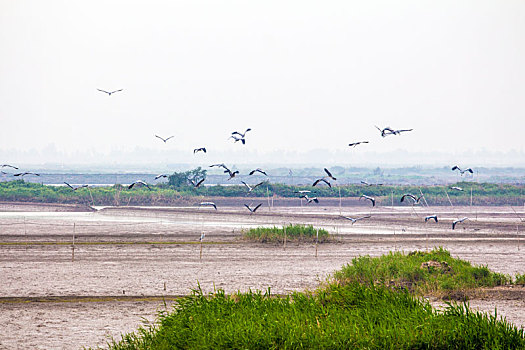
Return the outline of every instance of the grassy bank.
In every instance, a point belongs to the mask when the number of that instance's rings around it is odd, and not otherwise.
[[[444,295],[450,294],[460,296],[462,291],[479,287],[492,287],[512,283],[512,277],[491,271],[485,266],[473,266],[467,261],[453,258],[448,251],[441,248],[437,248],[427,253],[418,251],[407,254],[400,252],[390,253],[377,258],[366,256],[354,258],[350,264],[344,266],[341,270],[333,274],[334,282],[340,284],[346,284],[355,282],[367,285],[383,285],[398,288],[405,288],[419,295],[423,294]]]
[[[315,241],[324,242],[329,240],[330,236],[327,230],[323,229],[317,229],[310,225],[291,225],[280,227],[274,227],[269,228],[261,227],[249,229],[242,234],[248,240],[260,242],[264,243],[269,242],[275,243],[284,241],[285,237],[287,241],[300,242],[317,242]]]
[[[125,186],[117,185],[106,187],[97,187],[83,188],[73,191],[65,186],[50,186],[18,180],[7,182],[0,182],[0,201],[19,201],[32,202],[88,204],[103,205],[164,205],[179,204],[184,200],[188,201],[196,197],[245,197],[247,194],[245,185],[223,186],[195,187],[184,185],[173,187],[164,184],[150,185],[150,189],[136,187],[130,190]],[[400,197],[406,193],[412,193],[419,196],[422,191],[429,205],[450,205],[449,198],[453,205],[469,205],[471,201],[471,188],[473,205],[522,205],[525,201],[523,193],[523,186],[461,182],[450,186],[376,186],[348,185],[333,187],[294,186],[279,184],[270,184],[258,187],[249,194],[253,197],[278,196],[288,198],[299,197],[298,191],[305,190],[311,190],[319,197],[339,197],[339,192],[343,198],[351,197],[355,198],[365,194],[376,197],[376,205],[391,205],[393,196],[395,205],[411,205],[404,203],[400,203]],[[450,190],[451,186],[462,187],[464,191]]]
[[[350,271],[350,265],[335,273],[331,281],[312,292],[293,293],[284,297],[274,297],[269,292],[252,292],[227,295],[221,290],[206,296],[199,288],[192,295],[178,300],[171,312],[160,312],[157,324],[142,327],[136,332],[124,335],[121,341],[110,343],[110,349],[170,349],[177,348],[220,349],[339,349],[344,348],[375,349],[525,349],[525,335],[523,330],[493,316],[471,311],[468,304],[450,304],[442,311],[434,310],[428,302],[414,295],[409,288],[374,281],[385,281],[397,275],[396,271],[385,272],[383,267],[414,264],[413,259],[439,259],[462,272],[450,274],[457,289],[464,284],[455,281],[462,280],[466,274],[476,276],[478,272],[483,276],[474,286],[489,286],[502,281],[500,276],[482,268],[478,270],[471,270],[468,263],[451,258],[447,251],[439,249],[429,253],[417,253],[410,255],[391,254],[380,258],[356,259],[356,271]],[[406,280],[413,283],[422,280],[417,274],[406,274]],[[388,260],[396,260],[395,264],[384,262]],[[423,271],[427,266],[418,266]]]

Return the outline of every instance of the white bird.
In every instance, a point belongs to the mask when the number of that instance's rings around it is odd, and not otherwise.
[[[459,191],[463,191],[463,189],[461,187],[453,186],[449,188],[455,190]]]
[[[312,186],[316,186],[318,183],[322,182],[326,183],[331,189],[331,185],[330,182],[328,182],[325,178],[321,178],[316,180],[315,181]]]
[[[75,191],[79,189],[80,188],[84,188],[89,186],[87,184],[75,187],[76,186],[73,186],[66,182],[63,183],[66,184],[71,190]]]
[[[466,220],[468,220],[468,217],[464,217],[464,218],[453,221],[452,225],[452,229],[454,230],[456,225],[459,223],[461,223],[465,221]]]
[[[305,200],[307,201],[307,205],[308,204],[312,202],[319,203],[319,201],[317,197],[309,197],[309,196],[305,194],[306,195],[301,196],[301,198],[305,198]]]
[[[199,203],[199,206],[210,206],[214,207],[215,210],[217,210],[217,207],[215,203],[213,202],[203,202]]]
[[[258,172],[266,176],[268,176],[266,172],[263,170],[259,168],[258,168],[254,170],[252,170],[249,174],[249,175],[253,175],[256,172]]]
[[[156,176],[155,177],[154,179],[156,180],[160,178],[166,178],[170,176],[167,174],[160,174]]]
[[[136,185],[141,185],[147,187],[150,191],[151,189],[147,183],[141,180],[137,180],[139,181],[136,181],[129,185],[128,188],[129,189],[133,188]]]
[[[205,234],[206,233],[202,232],[200,237],[199,240],[201,242],[204,240]]]
[[[341,217],[351,221],[353,226],[356,221],[368,218],[372,217],[368,215],[369,216],[364,216],[356,218],[354,218],[343,216],[341,214]]]
[[[257,205],[257,206],[253,208],[252,209],[249,205],[245,204],[244,205],[252,214],[256,212],[256,210],[263,204],[261,203]]]
[[[100,89],[97,88],[97,90],[105,93],[109,95],[107,96],[111,96],[114,93],[122,91],[123,89],[116,90],[112,91],[107,91]]]
[[[456,164],[453,168],[452,166],[452,171],[456,170],[460,170],[459,171],[462,176],[465,172],[468,172],[472,174],[473,174],[473,170],[470,168],[464,169],[464,170],[459,167]]]
[[[12,168],[16,170],[20,169],[18,167],[7,164],[5,164],[1,165],[2,168],[7,167],[8,167]]]
[[[22,176],[22,177],[26,175],[32,175],[39,176],[41,175],[36,173],[30,172],[22,172],[24,173],[19,173],[12,175],[15,176]]]
[[[370,142],[368,141],[358,141],[360,142],[356,142],[348,144],[348,146],[353,147],[355,148],[357,145],[362,144],[366,144]]]
[[[428,222],[428,220],[433,219],[437,224],[438,220],[437,215],[430,215],[425,217],[425,222]]]
[[[193,153],[195,154],[196,153],[200,151],[204,152],[205,153],[207,152],[205,147],[200,147],[202,148],[198,148],[194,149]]]
[[[362,197],[363,198],[366,200],[370,200],[372,204],[372,206],[375,206],[375,198],[368,196],[363,194],[364,195],[361,195],[359,199],[360,201]]]
[[[300,190],[298,191],[294,191],[294,193],[304,194],[313,192],[309,190]]]
[[[255,188],[265,183],[265,181],[260,182],[252,186],[251,186],[243,181],[241,181],[248,190],[248,194],[252,192]]]
[[[337,180],[331,173],[327,168],[324,168],[324,170],[327,174],[329,178],[333,179],[335,181]]]
[[[384,185],[382,183],[372,184],[369,183],[365,181],[360,181],[361,183],[362,184],[366,186],[380,186]]]
[[[164,138],[160,136],[156,135],[153,135],[163,141],[165,143],[170,139],[174,137],[173,135],[166,138]]]

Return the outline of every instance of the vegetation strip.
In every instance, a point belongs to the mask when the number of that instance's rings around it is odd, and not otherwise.
[[[120,295],[118,296],[56,296],[34,297],[0,297],[0,304],[13,303],[35,303],[80,302],[104,302],[113,301],[117,302],[134,301],[152,301],[175,300],[186,297],[188,295],[170,295],[138,296],[130,296]]]
[[[199,241],[193,242],[183,241],[179,242],[173,241],[155,241],[135,242],[131,241],[113,242],[83,242],[75,241],[75,245],[201,245],[199,244],[208,245],[223,245],[240,244],[243,242],[237,242],[233,241],[223,242],[214,241],[198,242]],[[0,246],[18,246],[39,245],[43,246],[64,245],[72,245],[72,242],[67,242],[62,242],[0,242]]]

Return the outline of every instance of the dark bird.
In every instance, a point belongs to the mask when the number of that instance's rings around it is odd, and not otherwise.
[[[265,183],[265,181],[260,182],[252,186],[251,186],[243,181],[241,181],[248,190],[248,194],[252,192],[255,188]]]
[[[229,174],[229,176],[228,180],[230,180],[236,176],[236,175],[240,173],[239,172],[238,170],[232,172],[232,171],[228,169],[225,171],[224,172]]]
[[[307,205],[308,204],[312,202],[314,202],[318,204],[319,202],[318,198],[316,197],[309,197],[309,196],[305,194],[306,195],[301,196],[301,198],[305,198],[305,200],[307,201]]]
[[[163,141],[165,143],[170,139],[174,137],[175,136],[170,136],[166,138],[160,137],[162,136],[154,135],[156,137]]]
[[[369,216],[364,216],[356,218],[347,217],[345,216],[340,216],[343,218],[351,221],[353,225],[356,221],[372,217],[368,215]]]
[[[24,173],[19,173],[12,175],[15,176],[22,176],[22,177],[26,175],[32,175],[39,176],[41,175],[36,173],[30,172],[22,172]]]
[[[259,168],[258,168],[254,170],[252,170],[249,174],[249,175],[253,175],[256,172],[258,172],[266,176],[268,176],[266,172],[263,170]]]
[[[452,187],[450,187],[450,189],[459,191],[463,191],[464,190],[460,187],[454,186]]]
[[[7,167],[8,167],[12,168],[16,170],[20,169],[18,167],[7,164],[5,164],[1,165],[2,168]]]
[[[88,185],[77,186],[75,187],[76,186],[71,186],[71,185],[64,181],[64,182],[67,186],[68,187],[74,191],[78,190],[80,188],[88,187]]]
[[[411,198],[414,202],[414,204],[418,204],[423,196],[416,197],[415,195],[408,193],[409,194],[405,194],[401,197],[400,202],[403,202],[406,197],[407,197]]]
[[[428,220],[433,219],[437,224],[438,220],[437,215],[430,215],[425,217],[425,222],[428,222]]]
[[[459,167],[456,164],[453,168],[452,166],[452,171],[457,170],[459,171],[462,176],[465,172],[468,172],[472,174],[473,174],[473,170],[470,168],[464,169],[464,170]]]
[[[225,170],[229,170],[225,165],[224,163],[219,163],[221,164],[213,164],[208,167],[221,167],[225,169]]]
[[[197,181],[193,179],[189,179],[190,183],[196,188],[198,188],[205,180],[205,178],[200,179],[202,180]]]
[[[206,153],[206,148],[204,147],[200,147],[202,148],[197,148],[193,150],[194,154],[201,151],[202,152]]]
[[[459,223],[461,223],[465,221],[466,220],[468,220],[468,217],[464,217],[464,218],[456,220],[452,222],[452,229],[454,230],[456,225]]]
[[[215,203],[213,202],[203,202],[199,203],[199,206],[203,207],[204,206],[210,206],[214,207],[215,210],[217,210],[217,207]]]
[[[252,130],[250,129],[252,128],[247,128],[244,133],[241,133],[237,131],[232,132],[233,137],[234,136],[236,135],[240,136],[240,138],[244,139],[247,132]]]
[[[358,141],[360,142],[356,142],[348,144],[348,146],[353,147],[355,147],[360,144],[365,144],[370,142],[368,141]]]
[[[324,168],[324,170],[327,174],[329,178],[333,179],[335,181],[337,180],[331,173],[327,168]]]
[[[156,180],[160,178],[166,178],[170,176],[167,174],[160,174],[156,176],[155,177],[154,179]]]
[[[261,203],[257,205],[257,206],[253,208],[252,209],[249,205],[245,204],[244,205],[252,214],[256,212],[256,210],[263,204]]]
[[[331,189],[331,185],[330,182],[328,182],[325,178],[321,178],[316,180],[315,181],[312,186],[316,186],[318,183],[322,182],[326,183]]]
[[[370,200],[372,204],[372,206],[375,206],[375,198],[368,196],[363,194],[364,195],[361,195],[359,199],[360,201],[362,197],[363,198],[366,200]]]
[[[136,185],[141,185],[147,187],[150,191],[151,189],[147,183],[141,180],[137,180],[139,181],[136,181],[129,185],[128,188],[129,189],[133,188]]]
[[[111,91],[107,91],[100,89],[97,88],[97,90],[105,93],[109,95],[107,96],[111,96],[114,93],[119,92],[124,90],[122,89]]]
[[[75,191],[79,189],[80,188],[84,188],[89,186],[87,184],[79,186],[73,186],[66,182],[63,183],[66,184],[71,190]]]
[[[394,130],[389,127],[384,128],[382,129],[376,126],[375,127],[381,132],[381,136],[384,137],[389,136],[387,135],[392,135],[394,134]]]
[[[384,185],[382,183],[372,184],[369,183],[365,181],[360,181],[361,183],[362,184],[366,186],[380,186]]]

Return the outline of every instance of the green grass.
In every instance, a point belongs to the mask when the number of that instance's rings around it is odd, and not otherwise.
[[[341,284],[357,282],[369,285],[382,285],[408,289],[418,294],[453,295],[463,290],[481,287],[491,287],[512,283],[512,278],[506,275],[492,272],[485,266],[473,266],[467,261],[453,258],[448,251],[441,248],[436,248],[429,252],[418,251],[407,254],[400,252],[390,253],[377,258],[366,256],[354,258],[351,263],[345,266],[333,275],[334,281]]]
[[[276,242],[283,242],[286,233],[286,241],[303,242],[316,242],[317,238],[317,230],[318,230],[318,239],[320,243],[329,240],[330,236],[327,230],[323,229],[317,229],[311,225],[290,225],[280,228],[275,226],[270,228],[261,227],[253,228],[242,233],[244,237],[249,240],[266,243],[269,242],[275,243]]]
[[[513,283],[518,284],[525,285],[525,274],[516,274],[515,277],[515,282]]]
[[[450,303],[442,310],[433,309],[429,303],[404,287],[387,283],[375,283],[410,272],[408,266],[431,260],[444,261],[462,273],[451,273],[453,280],[461,280],[467,274],[477,281],[474,285],[492,285],[500,282],[496,275],[484,268],[474,268],[468,263],[450,257],[449,253],[441,248],[428,253],[417,252],[410,255],[396,253],[377,258],[366,257],[355,259],[352,264],[335,273],[333,278],[313,292],[293,293],[283,297],[272,296],[269,289],[266,293],[258,291],[228,295],[221,289],[207,296],[198,287],[191,295],[176,301],[172,310],[160,311],[157,324],[148,323],[135,332],[123,335],[120,341],[111,341],[108,345],[110,349],[118,350],[129,349],[525,349],[525,331],[493,315],[471,311],[467,303]],[[426,280],[409,273],[405,280]],[[465,284],[453,282],[456,288]],[[356,271],[349,271],[349,266],[355,266]],[[395,272],[395,265],[401,272]]]
[[[304,293],[295,293],[283,298],[273,297],[268,293],[252,292],[227,295],[221,290],[207,297],[199,290],[195,290],[191,296],[178,300],[172,312],[161,312],[157,324],[144,326],[134,333],[124,335],[121,341],[112,341],[109,349],[314,349],[525,349],[524,331],[494,316],[470,311],[468,304],[450,304],[443,312],[434,310],[427,302],[416,298],[407,291],[395,291],[383,286],[367,286],[357,283],[343,285],[332,285],[314,294]]]

